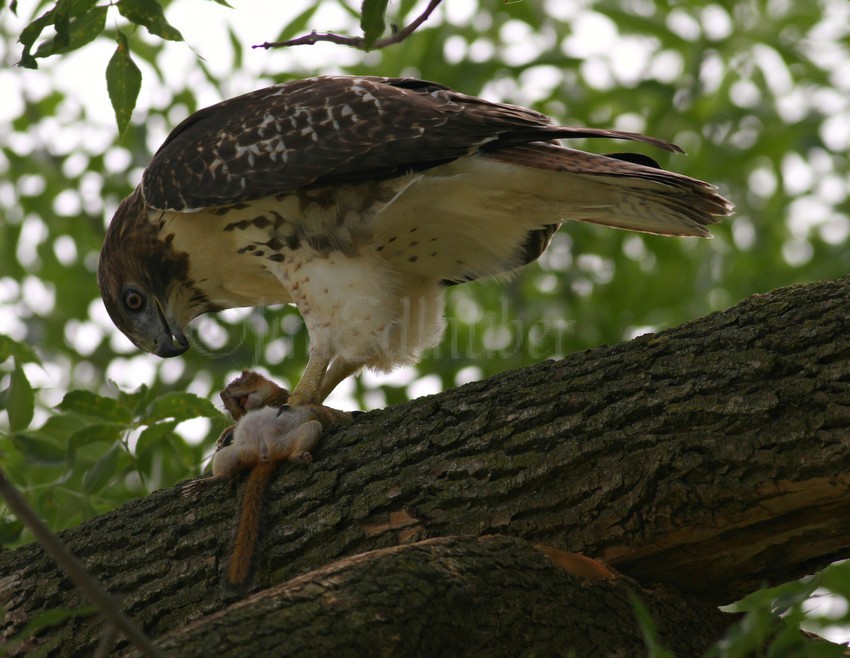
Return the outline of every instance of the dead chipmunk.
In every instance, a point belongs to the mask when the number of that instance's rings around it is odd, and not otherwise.
[[[285,460],[307,464],[312,462],[312,451],[316,448],[323,430],[333,423],[350,422],[352,415],[319,405],[291,406],[286,403],[289,393],[258,373],[246,370],[219,394],[225,406],[237,422],[222,432],[216,444],[216,451],[212,459],[212,477],[201,478],[186,485],[183,490],[185,495],[191,495],[213,482],[232,479],[242,470],[250,469],[244,493],[230,559],[224,576],[226,585],[234,590],[246,586],[250,573],[260,528],[261,510],[265,491],[278,462]]]

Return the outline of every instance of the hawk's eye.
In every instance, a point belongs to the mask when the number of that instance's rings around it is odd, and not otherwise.
[[[124,306],[130,311],[135,312],[141,311],[145,305],[145,298],[140,292],[134,289],[129,289],[124,292],[123,299]]]

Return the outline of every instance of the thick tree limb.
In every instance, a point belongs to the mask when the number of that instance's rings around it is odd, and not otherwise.
[[[441,656],[454,655],[513,658],[518,655],[565,656],[645,656],[646,648],[629,596],[637,593],[655,619],[662,620],[658,640],[679,656],[695,656],[722,634],[730,620],[716,608],[706,603],[692,605],[665,591],[643,591],[636,583],[572,554],[542,549],[520,539],[493,536],[484,538],[441,538],[378,550],[345,559],[261,592],[162,639],[159,646],[173,656],[206,658],[213,646],[219,655],[308,656]],[[251,629],[244,634],[235,629]]]
[[[271,489],[266,537],[255,585],[257,590],[363,552],[431,537],[508,535],[603,559],[646,587],[659,581],[693,598],[711,602],[728,602],[759,586],[786,581],[850,555],[850,431],[850,278],[754,296],[728,311],[614,347],[602,347],[360,417],[353,425],[327,433],[310,468],[279,468]],[[70,547],[113,593],[122,594],[126,609],[154,638],[229,605],[218,580],[238,503],[235,494],[221,486],[189,500],[176,489],[161,491],[63,534]],[[3,633],[18,629],[40,608],[81,605],[80,596],[35,546],[0,556],[0,603],[6,610]],[[96,620],[77,618],[34,642],[84,656],[101,629]]]

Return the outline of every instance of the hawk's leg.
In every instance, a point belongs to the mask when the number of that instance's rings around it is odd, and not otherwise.
[[[327,356],[311,353],[308,364],[300,380],[290,395],[288,401],[289,405],[320,405],[324,399],[323,390],[323,382],[331,359]]]
[[[321,404],[327,397],[344,379],[360,370],[364,366],[366,360],[348,361],[338,357],[332,360],[328,366],[326,360],[311,356],[308,366],[298,384],[289,398],[288,403],[296,405],[315,404]],[[314,377],[318,377],[318,383],[315,381]]]
[[[340,383],[349,376],[354,374],[360,370],[365,364],[365,360],[347,361],[337,356],[331,363],[324,375],[321,387],[321,399],[324,400],[336,387]]]

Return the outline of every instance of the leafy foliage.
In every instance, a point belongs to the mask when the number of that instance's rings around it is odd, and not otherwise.
[[[104,32],[109,6],[98,6],[95,0],[58,0],[54,6],[34,20],[21,32],[19,40],[23,47],[19,65],[26,68],[38,68],[38,59],[77,50],[90,43]],[[110,98],[116,117],[119,134],[123,134],[129,122],[141,84],[141,73],[132,58],[127,39],[120,30],[116,30],[117,49],[105,69]],[[183,41],[181,33],[166,20],[162,6],[158,0],[120,0],[110,4],[117,9],[118,13],[133,25],[143,26],[153,35],[165,40]],[[44,38],[33,52],[35,44],[49,27],[53,28],[53,36]]]
[[[22,367],[16,363],[2,398],[9,420],[9,430],[0,436],[0,454],[11,481],[30,496],[33,505],[54,529],[75,525],[84,519],[108,510],[128,498],[142,495],[189,472],[202,462],[202,446],[190,446],[175,430],[179,422],[200,417],[210,418],[224,426],[222,414],[208,401],[190,393],[172,391],[160,396],[144,385],[131,393],[120,392],[113,398],[85,390],[70,390],[39,428],[29,428],[34,406],[34,392]],[[7,517],[0,526],[0,538],[6,543],[16,542],[22,534],[22,525]],[[4,338],[10,352],[28,354],[28,347]]]
[[[801,625],[817,633],[838,625],[850,624],[850,612],[845,604],[850,592],[850,563],[833,564],[814,577],[755,592],[734,606],[734,610],[744,613],[743,618],[707,653],[705,658],[744,658],[755,655],[776,658],[791,656],[803,658],[839,658],[846,655],[846,647],[824,641],[814,641],[800,632]],[[845,598],[843,613],[832,615],[812,612],[812,603],[818,596],[822,598],[829,593]]]

